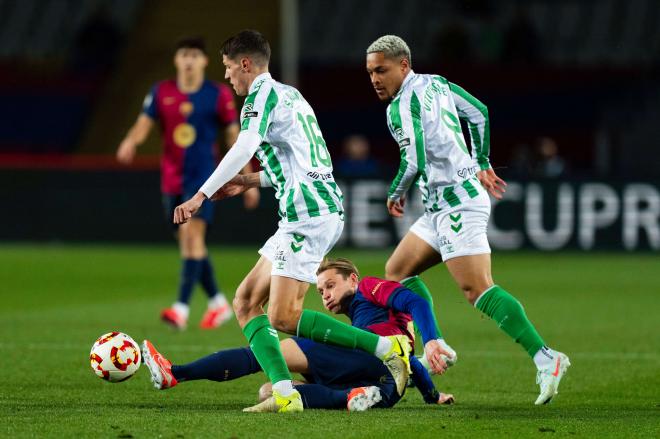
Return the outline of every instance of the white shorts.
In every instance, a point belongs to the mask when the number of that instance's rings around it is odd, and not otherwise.
[[[481,191],[479,195],[473,199],[466,200],[461,204],[452,208],[432,213],[426,212],[411,226],[410,231],[426,242],[437,252],[442,256],[443,261],[462,256],[492,253],[487,238],[487,229],[490,213],[490,199],[485,191]]]
[[[267,240],[263,247],[259,250],[259,254],[267,258],[272,264],[271,275],[277,275],[315,284],[317,279],[316,271],[323,259],[333,247],[340,237],[344,226],[343,215],[335,214],[329,214],[295,222],[288,222],[280,221],[277,232]]]

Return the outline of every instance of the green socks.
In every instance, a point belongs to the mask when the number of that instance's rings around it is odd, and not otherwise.
[[[532,358],[545,344],[541,337],[528,319],[520,302],[499,286],[495,285],[483,293],[474,305],[477,308],[497,323],[500,328],[524,348]]]
[[[292,378],[280,349],[280,342],[277,332],[270,324],[267,315],[263,314],[256,317],[249,321],[243,329],[243,332],[247,339],[251,349],[263,370],[273,384],[283,380],[291,380]]]
[[[358,348],[370,353],[375,353],[380,336],[346,324],[330,316],[315,311],[307,310],[303,310],[298,326],[297,335],[303,337],[322,343],[327,343],[349,348]]]
[[[433,299],[429,289],[421,279],[419,276],[414,276],[406,279],[401,282],[401,284],[428,302],[431,308],[433,319],[438,336],[438,338],[443,338],[442,333],[438,324],[438,321],[433,308]],[[416,324],[415,325],[415,329],[417,333],[421,336]]]

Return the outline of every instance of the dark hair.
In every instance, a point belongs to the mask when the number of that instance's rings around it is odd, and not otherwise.
[[[176,42],[175,47],[175,52],[181,49],[198,49],[206,55],[207,54],[206,49],[206,44],[204,38],[197,36],[192,37],[185,37],[181,38]]]
[[[270,46],[266,38],[259,32],[255,30],[244,30],[224,41],[220,53],[235,61],[241,55],[250,55],[258,59],[257,61],[267,65],[270,59],[271,51]]]

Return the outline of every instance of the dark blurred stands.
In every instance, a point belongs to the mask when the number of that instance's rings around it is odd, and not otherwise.
[[[654,139],[660,138],[658,113],[660,109],[660,2],[653,0],[540,0],[524,1],[509,0],[431,1],[364,0],[357,9],[351,0],[334,1],[308,0],[301,2],[301,57],[303,61],[301,90],[314,106],[332,151],[338,153],[341,140],[350,133],[360,132],[369,137],[377,155],[387,161],[397,161],[397,150],[385,127],[383,106],[377,103],[364,70],[364,52],[369,43],[382,34],[393,33],[403,37],[411,46],[414,69],[419,72],[438,73],[463,86],[488,105],[491,118],[493,164],[498,167],[507,166],[517,148],[532,145],[539,136],[551,136],[561,147],[560,153],[569,163],[575,177],[631,177],[655,176],[660,162],[660,151]]]
[[[141,1],[119,0],[74,1],[69,0],[0,0],[0,153],[62,153],[74,150],[91,110],[96,94],[113,67],[122,45],[122,37],[134,23]]]

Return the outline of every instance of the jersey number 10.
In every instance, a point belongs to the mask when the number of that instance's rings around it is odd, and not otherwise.
[[[305,118],[301,113],[297,113],[298,119],[302,126],[306,136],[310,144],[310,153],[311,165],[315,168],[319,166],[319,162],[326,167],[331,167],[331,158],[325,142],[321,134],[319,125],[314,116],[310,114]]]

